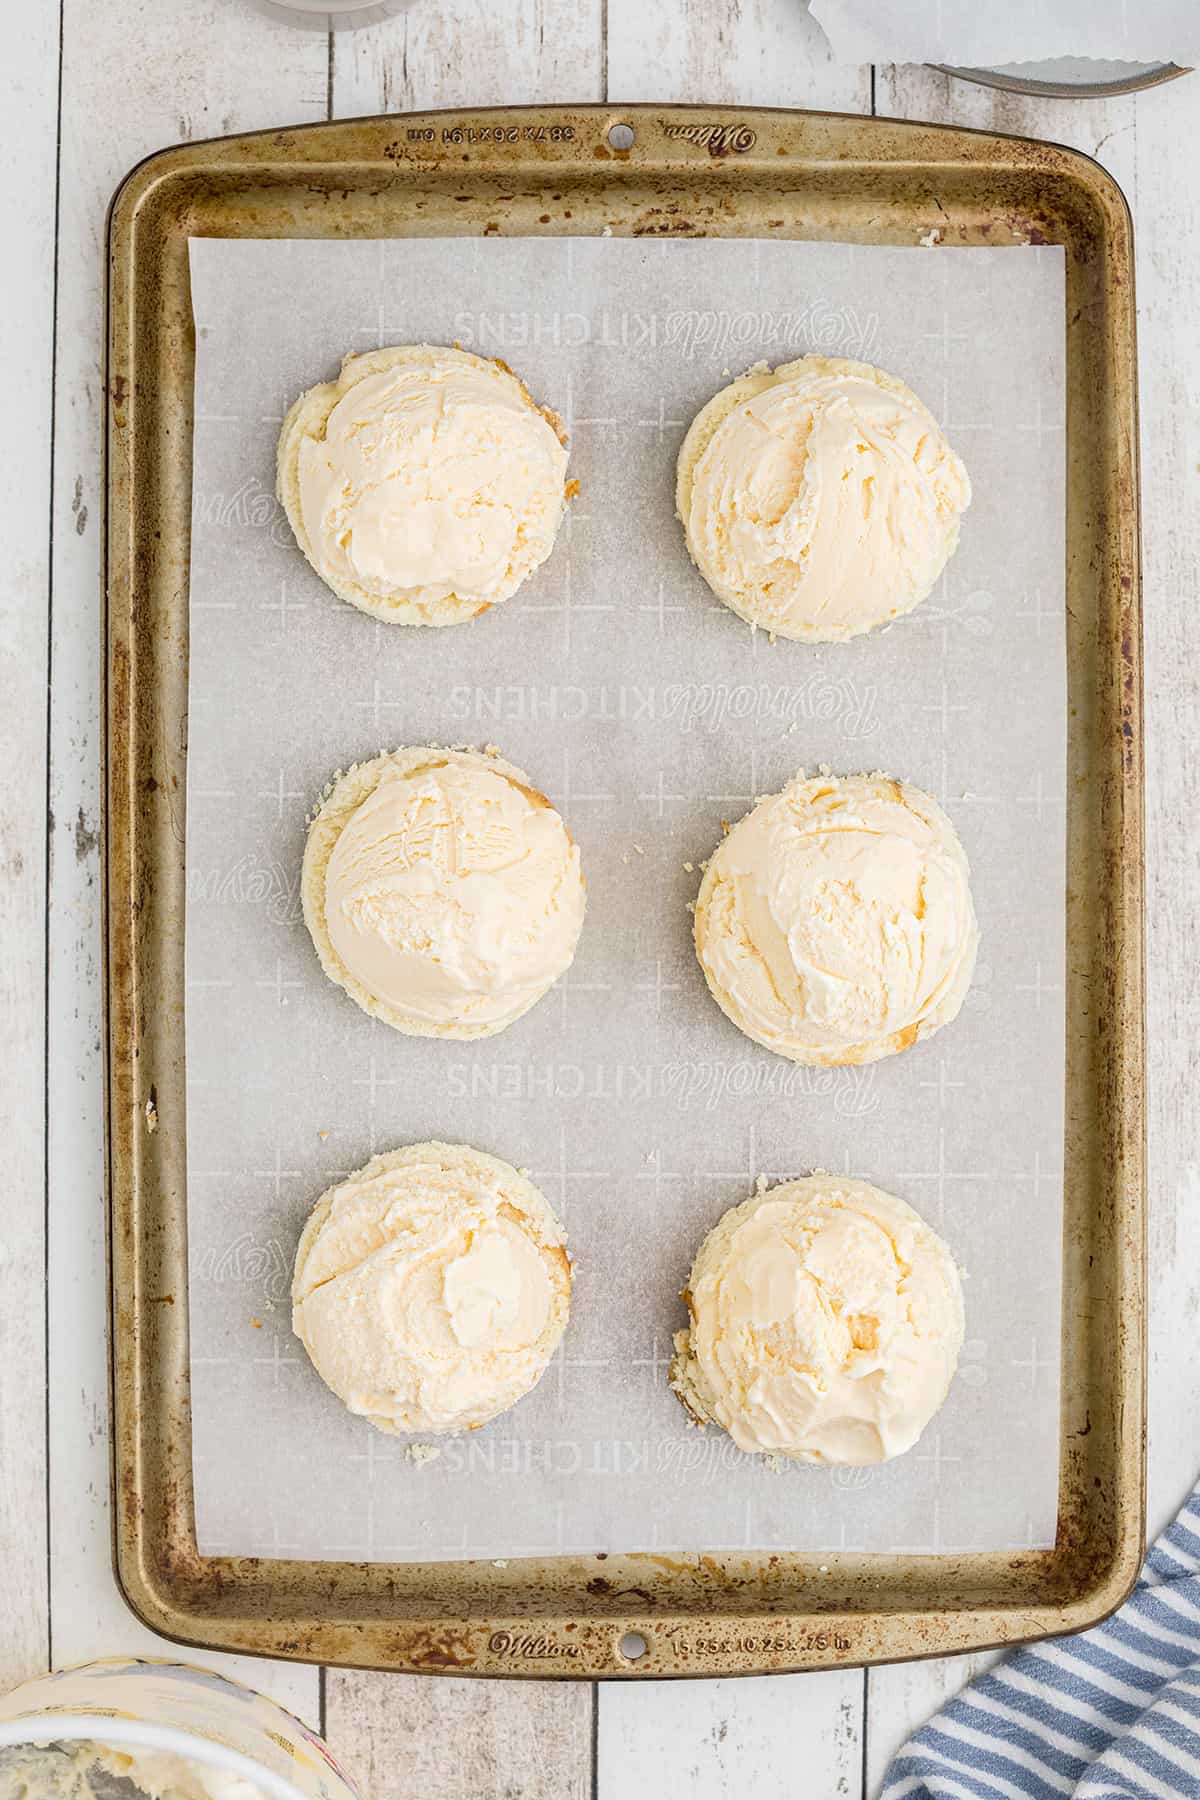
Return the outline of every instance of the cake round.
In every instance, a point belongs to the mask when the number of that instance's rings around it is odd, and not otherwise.
[[[524,386],[504,365],[456,348],[419,345],[391,347],[345,358],[338,380],[311,387],[295,401],[284,422],[278,446],[277,491],[299,545],[320,578],[345,601],[389,622],[438,626],[455,624],[508,599],[551,552],[565,505],[567,453],[559,417],[537,406]]]
[[[508,1163],[466,1146],[428,1142],[382,1154],[322,1196],[309,1219],[298,1246],[292,1288],[293,1326],[320,1377],[350,1410],[388,1432],[452,1433],[476,1428],[511,1407],[536,1385],[555,1351],[567,1322],[572,1278],[562,1228],[540,1191]]]
[[[814,1065],[864,1064],[893,1054],[930,1035],[957,1015],[970,984],[978,942],[967,859],[949,818],[927,793],[882,775],[800,777],[777,794],[763,799],[722,839],[707,866],[695,907],[695,948],[710,991],[729,1019],[753,1041],[797,1062]]]
[[[577,849],[557,811],[520,770],[494,756],[428,747],[399,749],[353,767],[335,778],[309,828],[301,882],[305,920],[325,973],[368,1013],[411,1035],[466,1039],[488,1036],[505,1029],[534,1005],[571,963],[584,918],[585,890]]]
[[[963,1339],[964,1321],[960,1276],[948,1248],[908,1204],[861,1180],[814,1174],[758,1193],[725,1214],[702,1242],[684,1294],[691,1325],[676,1335],[670,1383],[696,1423],[720,1425],[743,1451],[824,1464],[865,1464],[885,1461],[910,1449],[946,1398]]]
[[[972,497],[967,473],[926,406],[906,385],[869,364],[811,355],[769,371],[764,364],[720,391],[699,411],[684,440],[678,460],[676,502],[690,555],[715,595],[746,621],[788,638],[824,643],[852,638],[911,610],[931,591],[958,541],[960,516]]]

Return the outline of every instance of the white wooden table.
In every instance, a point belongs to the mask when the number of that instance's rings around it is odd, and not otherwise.
[[[1200,761],[1190,756],[1200,669],[1200,74],[1137,98],[1106,102],[1019,101],[916,68],[833,66],[798,0],[419,0],[387,25],[328,39],[266,22],[246,0],[69,0],[34,2],[0,22],[0,277],[4,468],[0,477],[0,1103],[8,1168],[0,1229],[0,1688],[45,1667],[121,1650],[162,1649],[126,1612],[109,1571],[101,1039],[99,672],[103,252],[105,208],[119,177],[144,154],[175,141],[279,124],[413,108],[543,101],[715,100],[921,117],[1059,138],[1098,156],[1120,180],[1135,212],[1139,249],[1147,686],[1151,1262],[1150,1512],[1157,1529],[1200,1469],[1200,1359],[1194,1351],[1200,1289],[1200,1150],[1188,1088],[1191,1031],[1199,1020]],[[675,1785],[698,1797],[873,1795],[894,1745],[971,1672],[971,1658],[949,1662],[736,1682],[584,1685],[425,1680],[236,1661],[230,1666],[325,1729],[374,1800],[639,1799]]]

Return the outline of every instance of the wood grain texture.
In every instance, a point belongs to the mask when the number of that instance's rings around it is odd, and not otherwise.
[[[105,208],[117,183],[134,162],[172,140],[326,115],[327,42],[324,36],[273,25],[238,0],[66,0],[63,21],[62,128],[56,386],[51,743],[52,854],[49,933],[49,1066],[50,1293],[51,1647],[57,1665],[128,1649],[174,1651],[136,1625],[117,1592],[110,1567],[104,1206],[100,872],[101,472]],[[314,1720],[320,1703],[316,1671],[224,1658],[224,1665]]]
[[[655,0],[608,0],[608,97],[617,101],[727,102],[865,112],[870,110],[870,68],[832,62],[823,35],[797,0]]]
[[[327,1734],[360,1781],[369,1800],[586,1800],[591,1793],[593,1690],[590,1684],[383,1676],[330,1670],[327,1675]]]
[[[416,4],[378,26],[334,35],[330,92],[334,117],[446,107],[594,101],[604,98],[604,54],[601,0],[499,0],[484,6],[477,0],[439,0],[437,5]]]
[[[5,1121],[6,1188],[0,1247],[0,1688],[41,1671],[48,1654],[45,1386],[45,1264],[44,1061],[47,632],[49,595],[49,421],[51,408],[58,22],[51,9],[29,8],[7,23],[0,79],[0,239],[22,278],[6,285],[4,344],[0,351],[6,412],[20,453],[11,457],[0,493],[0,762],[7,775],[0,792],[0,1117]]]
[[[863,1672],[833,1671],[743,1680],[602,1685],[597,1748],[597,1793],[601,1800],[632,1800],[681,1793],[695,1800],[741,1795],[753,1800],[832,1800],[836,1796],[857,1796],[861,1793]],[[605,1704],[619,1693],[622,1705]]]

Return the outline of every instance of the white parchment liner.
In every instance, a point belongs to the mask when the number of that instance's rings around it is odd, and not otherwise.
[[[1059,249],[874,248],[777,242],[551,239],[192,243],[197,352],[187,828],[187,1101],[192,1389],[197,1524],[201,1551],[391,1560],[627,1549],[987,1549],[1052,1543],[1057,1499],[1064,954],[1064,287]],[[774,1471],[713,1432],[690,1431],[665,1379],[679,1290],[701,1235],[765,1173],[774,1179],[819,1166],[862,1174],[909,1200],[949,1239],[966,1273],[967,1339],[951,1399],[915,1451],[883,1469]],[[709,1000],[689,942],[699,863],[754,797],[823,762],[839,773],[881,768],[929,788],[946,804],[968,850],[983,940],[964,1013],[929,1044],[862,1071],[807,1072],[746,1041]],[[408,1039],[370,1020],[322,976],[299,914],[298,885],[307,811],[331,772],[388,746],[432,742],[494,743],[553,798],[581,846],[590,910],[570,977],[506,1034],[469,1046]],[[317,1195],[377,1150],[433,1136],[473,1143],[532,1170],[566,1225],[579,1268],[566,1347],[532,1397],[422,1467],[327,1394],[291,1333],[287,1293],[296,1238]],[[828,650],[768,641],[715,602],[688,561],[673,509],[674,460],[686,422],[731,372],[809,350],[873,360],[912,384],[942,420],[976,487],[958,552],[934,596],[890,630]],[[297,551],[272,493],[278,423],[298,390],[335,373],[343,351],[428,339],[500,355],[567,420],[581,492],[550,561],[513,600],[465,626],[431,632],[376,623],[330,596]]]

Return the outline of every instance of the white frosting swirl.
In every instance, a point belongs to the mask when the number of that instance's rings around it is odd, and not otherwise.
[[[780,793],[762,800],[721,842],[708,864],[695,911],[695,945],[710,991],[730,1019],[753,1040],[795,1061],[817,1065],[862,1064],[894,1053],[931,1034],[957,1014],[971,982],[978,940],[966,857],[949,818],[929,795],[885,776],[831,777],[798,778]]]
[[[971,502],[969,478],[927,408],[905,385],[868,364],[808,355],[775,371],[753,371],[716,395],[694,420],[680,452],[676,502],[691,556],[715,594],[742,617],[779,635],[813,642],[851,638],[912,609],[929,593],[957,544],[960,515]]]
[[[442,1433],[474,1428],[511,1406],[536,1384],[558,1344],[569,1313],[570,1274],[561,1227],[540,1192],[508,1164],[467,1147],[428,1142],[382,1155],[320,1199],[300,1240],[293,1279],[293,1326],[321,1377],[351,1410],[385,1431]]]
[[[692,1324],[677,1335],[671,1382],[696,1420],[719,1424],[745,1452],[769,1452],[809,1463],[862,1464],[883,1461],[909,1450],[945,1399],[964,1335],[961,1281],[948,1248],[908,1205],[863,1181],[815,1174],[757,1194],[724,1216],[702,1242],[685,1293]]]

